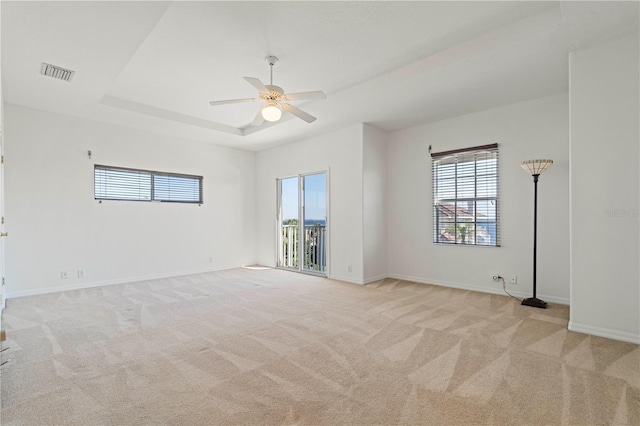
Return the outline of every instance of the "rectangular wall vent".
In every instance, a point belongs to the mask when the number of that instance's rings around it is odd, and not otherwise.
[[[69,82],[74,75],[75,71],[70,70],[57,66],[46,63],[42,63],[41,70],[41,74],[47,76]]]

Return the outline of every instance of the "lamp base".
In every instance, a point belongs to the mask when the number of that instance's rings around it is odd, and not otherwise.
[[[537,298],[526,298],[528,299],[523,299],[521,305],[529,306],[534,307],[545,309],[547,308],[547,302],[544,301]]]

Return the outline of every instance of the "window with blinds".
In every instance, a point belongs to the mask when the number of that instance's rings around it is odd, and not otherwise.
[[[441,244],[487,246],[500,246],[498,198],[498,144],[486,145],[431,154],[432,158],[434,226],[434,243]]]
[[[99,200],[118,200],[172,202],[202,204],[202,176],[197,176],[124,168],[99,165],[94,165],[94,199]]]

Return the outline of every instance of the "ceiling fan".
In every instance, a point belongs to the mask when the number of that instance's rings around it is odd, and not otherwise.
[[[325,99],[326,95],[321,91],[317,91],[290,93],[286,94],[281,87],[273,85],[273,66],[279,59],[274,56],[268,56],[264,59],[269,63],[270,69],[270,85],[264,85],[259,79],[250,77],[244,77],[245,80],[258,90],[258,97],[254,98],[234,99],[230,100],[210,101],[211,106],[226,104],[263,101],[267,104],[260,109],[251,125],[254,126],[259,126],[263,124],[265,120],[272,122],[278,121],[281,117],[282,111],[283,110],[309,123],[314,122],[317,118],[286,102],[293,101],[319,99]]]

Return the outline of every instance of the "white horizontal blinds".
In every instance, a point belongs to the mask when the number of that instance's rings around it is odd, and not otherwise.
[[[185,175],[98,165],[94,165],[94,198],[100,200],[159,201],[163,202],[202,203],[202,176]]]
[[[432,169],[434,220],[434,243],[491,246],[500,246],[498,195],[498,144],[487,145],[432,154]]]
[[[153,175],[154,179],[154,183],[153,187],[154,193],[154,200],[172,202],[183,202],[200,203],[202,198],[201,193],[201,189],[202,177],[191,176],[164,174],[157,173]]]
[[[94,169],[94,198],[105,200],[126,200],[151,201],[151,188],[152,184],[151,173],[145,171],[126,169],[98,166],[96,165]]]

